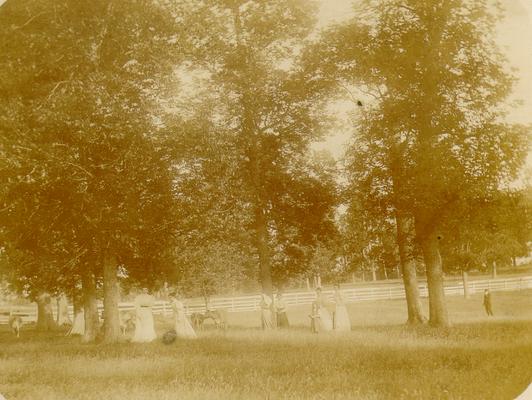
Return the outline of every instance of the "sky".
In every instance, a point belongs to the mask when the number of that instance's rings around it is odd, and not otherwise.
[[[514,73],[519,80],[515,88],[512,100],[521,100],[524,104],[513,107],[508,118],[513,122],[526,123],[532,123],[532,0],[502,0],[505,11],[505,18],[501,23],[497,32],[497,40],[502,49],[507,55],[510,65],[516,69]],[[321,4],[319,25],[324,28],[329,24],[355,16],[351,5],[354,0],[321,0]],[[322,143],[315,147],[329,150],[337,158],[342,155],[348,136],[344,133],[340,132],[331,136]],[[528,166],[532,165],[532,153],[528,158]]]

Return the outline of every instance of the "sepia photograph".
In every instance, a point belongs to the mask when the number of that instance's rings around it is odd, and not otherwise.
[[[532,0],[0,0],[0,400],[532,400]]]

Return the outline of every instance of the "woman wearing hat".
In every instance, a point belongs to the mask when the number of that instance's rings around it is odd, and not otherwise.
[[[196,333],[193,328],[186,315],[185,307],[182,301],[180,301],[179,296],[177,292],[171,294],[171,300],[172,308],[174,312],[175,320],[175,330],[177,337],[189,339],[192,339],[197,337]]]
[[[152,311],[152,307],[154,304],[154,298],[149,293],[148,288],[143,288],[142,293],[138,295],[135,299],[136,323],[135,332],[131,342],[150,342],[157,338],[155,331]]]
[[[271,306],[272,302],[271,298],[267,295],[263,293],[261,296],[260,306],[261,308],[261,314],[262,330],[268,330],[273,329],[272,316]]]

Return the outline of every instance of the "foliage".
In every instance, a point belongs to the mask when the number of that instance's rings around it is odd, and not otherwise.
[[[155,101],[162,81],[173,71],[171,52],[175,25],[165,9],[153,1],[121,2],[94,1],[87,3],[67,0],[55,2],[52,8],[46,1],[29,0],[9,3],[0,8],[2,48],[0,91],[3,111],[0,115],[2,134],[0,151],[2,155],[2,176],[1,210],[3,240],[12,260],[10,267],[24,287],[37,285],[37,289],[74,290],[82,274],[91,273],[100,276],[103,263],[108,261],[127,265],[130,276],[153,276],[154,271],[161,271],[161,259],[176,221],[173,203],[170,169],[171,158],[156,117],[161,111]]]

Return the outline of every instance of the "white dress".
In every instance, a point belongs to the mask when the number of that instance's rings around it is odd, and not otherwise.
[[[172,299],[172,307],[174,312],[175,318],[175,329],[177,336],[181,338],[192,339],[197,337],[197,336],[185,313],[185,308],[182,302],[176,299]]]
[[[321,295],[317,297],[317,301],[319,305],[319,309],[318,313],[320,320],[321,330],[324,331],[332,331],[333,329],[333,323],[332,318],[330,313],[326,307],[326,302],[322,295]]]
[[[154,299],[153,296],[146,294],[141,294],[135,298],[136,322],[135,331],[131,342],[143,343],[141,342],[151,342],[157,338],[154,327],[154,322],[152,312],[152,307],[154,303]]]
[[[343,298],[340,292],[336,290],[335,295],[335,302],[334,325],[334,331],[351,331],[351,325],[349,317],[345,303]]]
[[[85,329],[84,310],[82,309],[75,314],[73,323],[68,335],[84,335],[85,331]]]

